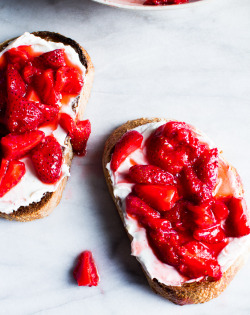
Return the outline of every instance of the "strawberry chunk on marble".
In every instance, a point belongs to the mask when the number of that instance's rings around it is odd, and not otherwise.
[[[77,264],[73,272],[73,275],[78,284],[78,286],[89,286],[89,287],[98,285],[100,279],[98,273],[96,265],[91,252],[89,251],[84,251],[79,255],[78,259]]]

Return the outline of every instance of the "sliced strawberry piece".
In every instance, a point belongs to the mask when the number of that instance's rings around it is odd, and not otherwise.
[[[150,228],[150,229],[160,231],[164,233],[169,232],[172,227],[171,223],[168,220],[159,218],[151,218],[148,216],[147,218],[143,220],[143,218],[141,221],[144,226]]]
[[[132,194],[131,194],[127,196],[126,201],[126,210],[127,214],[134,216],[141,222],[143,221],[144,224],[147,224],[147,220],[150,219],[160,219],[160,215],[157,211],[153,209],[149,206],[143,201],[139,198],[135,196]]]
[[[69,133],[73,133],[75,129],[76,125],[76,124],[72,117],[69,115],[65,113],[62,113],[60,116],[60,118],[59,123],[62,128],[67,132]]]
[[[157,257],[162,261],[167,264],[174,266],[178,266],[179,262],[179,259],[178,250],[180,246],[180,238],[178,234],[173,230],[170,229],[166,231],[158,230],[149,230],[148,232],[148,236],[149,242],[151,246],[154,250]]]
[[[189,144],[190,142],[190,138],[192,135],[192,133],[189,126],[184,122],[172,121],[170,121],[164,125],[163,134],[163,135],[169,139],[175,139],[175,141],[181,144]]]
[[[167,210],[164,214],[164,218],[165,218],[170,221],[173,227],[178,231],[184,232],[189,230],[193,228],[193,223],[192,216],[190,216],[190,212],[187,210],[187,206],[186,203],[181,200],[177,202],[176,203],[173,208],[168,211]]]
[[[16,98],[12,98],[9,102],[6,113],[6,121],[8,128],[11,132],[23,133],[23,132],[36,129],[43,121],[43,115],[41,111],[37,107],[35,102],[24,99]]]
[[[9,162],[8,165],[7,170],[1,181],[0,186],[0,197],[4,196],[10,189],[17,185],[25,173],[25,165],[23,162],[14,160]],[[2,164],[1,166],[1,168],[0,173],[2,169]],[[6,160],[4,163],[6,163],[7,164]]]
[[[178,267],[179,271],[184,275],[192,279],[193,279],[205,276],[211,277],[215,281],[219,280],[222,276],[222,272],[220,266],[215,258],[212,254],[208,247],[207,247],[201,243],[196,241],[192,241],[180,247],[179,251],[180,259],[180,264]]]
[[[228,204],[229,214],[229,215],[226,222],[227,230],[227,235],[233,237],[239,237],[250,234],[250,224],[249,215],[245,199],[241,198],[232,197]]]
[[[229,211],[227,207],[224,202],[218,200],[216,201],[215,201],[212,207],[212,210],[217,220],[220,222],[224,220],[228,217],[229,213]]]
[[[147,142],[147,156],[151,164],[156,165],[165,170],[175,175],[179,173],[183,168],[183,166],[188,164],[188,155],[185,149],[180,147],[175,148],[169,140],[164,135],[164,131],[165,125],[159,127],[149,139]]]
[[[22,71],[22,75],[24,80],[27,84],[30,84],[32,82],[35,75],[39,75],[43,72],[42,71],[41,69],[34,66],[32,62],[28,62],[25,66]]]
[[[43,123],[46,122],[54,121],[58,119],[59,111],[59,106],[55,105],[46,105],[39,102],[35,102],[34,105],[42,112],[43,116]]]
[[[69,136],[71,137],[71,142],[74,152],[78,155],[82,156],[86,154],[86,147],[91,131],[91,125],[89,120],[82,121],[78,121],[76,124],[74,121],[68,114],[62,113],[59,122],[62,128],[69,132]]]
[[[185,193],[186,197],[199,203],[207,200],[212,198],[212,190],[198,178],[196,174],[191,166],[184,166],[183,171],[181,179],[184,190],[183,192]]]
[[[89,286],[89,287],[93,286],[97,286],[99,282],[99,277],[95,263],[91,252],[89,251],[83,251],[78,258],[78,261],[76,266],[73,272],[74,277],[76,280],[78,284],[78,286]]]
[[[7,171],[9,164],[10,161],[5,159],[3,159],[1,160],[0,175],[0,188],[2,183],[2,182],[5,175]]]
[[[56,69],[58,68],[66,65],[64,49],[57,49],[52,51],[44,53],[43,54],[39,56],[39,58],[47,67]]]
[[[55,91],[54,84],[54,73],[52,69],[49,69],[44,71],[39,75],[34,76],[34,85],[35,89],[43,103],[51,105],[60,105],[61,95],[59,92]]]
[[[218,243],[208,244],[208,243],[206,244],[214,257],[217,257],[220,253],[225,247],[229,242],[229,238],[224,238],[224,240],[223,241]]]
[[[13,159],[17,159],[22,157],[25,155],[39,143],[44,137],[44,132],[43,132],[39,130],[35,130],[33,131],[29,131],[25,133],[21,134],[9,134],[1,139],[1,141],[2,151],[5,158],[10,160]]]
[[[133,131],[129,131],[125,133],[117,143],[114,149],[111,160],[111,170],[114,172],[118,169],[121,163],[132,153],[136,150],[140,148],[143,140],[143,136],[138,132],[134,130]]]
[[[82,88],[83,84],[83,77],[81,73],[75,68],[69,67],[63,67],[59,68],[56,74],[56,83],[55,88],[57,91],[69,94],[79,94]]]
[[[217,181],[218,173],[218,165],[219,155],[218,150],[219,149],[215,148],[210,150],[206,150],[198,160],[197,159],[196,166],[196,172],[198,176],[198,178],[212,190],[214,189]]]
[[[27,51],[27,46],[18,46],[20,47],[15,47],[10,49],[5,53],[8,63],[11,64],[15,65],[15,67],[19,70],[22,68],[29,59],[30,57],[28,52]]]
[[[153,208],[159,211],[167,211],[171,209],[174,205],[178,198],[177,188],[174,186],[168,186],[148,185],[144,185],[136,184],[133,188],[133,192],[140,198]]]
[[[9,98],[16,97],[24,97],[26,93],[26,87],[24,82],[21,76],[18,71],[13,65],[9,64],[7,68],[7,74],[6,72],[7,78],[7,88],[8,96]]]
[[[156,166],[150,165],[134,165],[136,166],[132,166],[129,170],[129,175],[132,180],[137,183],[142,184],[156,184],[160,185],[173,184],[174,180],[174,176],[168,172],[165,171]]]
[[[84,156],[86,154],[86,150],[87,142],[89,138],[91,131],[91,125],[89,120],[84,120],[86,121],[79,121],[76,123],[76,127],[72,134],[71,132],[70,134],[72,147],[73,147],[74,153],[75,153],[80,156]]]
[[[218,243],[222,242],[225,238],[225,234],[223,230],[220,225],[216,225],[212,227],[207,229],[195,229],[193,236],[196,240],[203,242],[210,243],[215,244],[213,243]]]
[[[204,229],[209,228],[215,225],[217,222],[213,213],[211,209],[211,203],[209,202],[204,202],[204,203],[197,206],[192,204],[188,204],[188,210],[192,212],[193,218],[194,221],[197,226],[198,227]]]
[[[47,136],[41,143],[36,146],[31,153],[31,156],[37,175],[41,181],[48,184],[57,182],[60,177],[61,173],[62,160],[62,150],[60,145],[57,141],[53,136]]]

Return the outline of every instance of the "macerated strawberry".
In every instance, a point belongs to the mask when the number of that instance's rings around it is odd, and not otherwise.
[[[190,212],[187,210],[187,206],[185,201],[180,200],[178,201],[177,201],[173,208],[168,211],[167,210],[164,214],[164,218],[165,218],[170,221],[173,227],[178,231],[184,232],[189,230],[193,228],[193,223],[192,216],[190,216]]]
[[[215,281],[219,280],[222,276],[222,272],[220,266],[218,262],[211,252],[208,247],[201,243],[197,241],[191,241],[186,244],[181,246],[179,249],[180,265],[179,263],[178,269],[182,274],[192,279],[193,279],[205,276],[211,277]]]
[[[172,121],[168,121],[164,126],[163,131],[163,135],[169,139],[177,138],[176,141],[181,144],[189,144],[190,136],[192,132],[191,131],[189,125],[184,122]]]
[[[43,103],[51,105],[60,105],[61,95],[57,90],[56,92],[54,85],[55,85],[54,80],[54,72],[52,69],[48,69],[43,71],[40,75],[36,75],[34,78],[34,85],[35,89]]]
[[[83,156],[86,154],[86,150],[87,142],[89,138],[91,131],[91,125],[89,120],[84,120],[86,121],[79,121],[76,123],[76,127],[73,133],[70,133],[72,148],[73,146],[73,150],[77,155],[81,156]]]
[[[91,252],[89,251],[83,251],[78,258],[77,264],[73,272],[74,277],[78,284],[78,286],[89,286],[89,287],[93,286],[97,286],[99,282],[99,277],[97,269]]]
[[[66,65],[64,49],[58,49],[44,53],[38,57],[47,67],[56,69],[58,68]]]
[[[20,97],[24,97],[26,93],[26,86],[21,76],[18,71],[13,65],[9,64],[7,68],[6,76],[7,78],[7,89],[8,97],[9,99],[15,97],[15,98]]]
[[[163,233],[170,232],[170,230],[172,227],[171,222],[167,220],[162,218],[155,218],[147,216],[147,218],[145,219],[141,218],[141,222],[145,227],[149,227],[152,230],[157,230],[163,232]]]
[[[168,229],[167,231],[157,230],[149,230],[147,233],[149,242],[152,247],[153,248],[156,255],[163,262],[172,266],[178,266],[179,262],[179,255],[178,250],[180,246],[180,238],[177,232],[172,229]]]
[[[60,117],[60,121],[59,122],[62,127],[63,128],[68,132],[71,139],[71,142],[74,152],[78,155],[82,156],[86,154],[86,150],[87,142],[89,138],[91,131],[91,125],[89,120],[82,121],[78,121],[76,124],[74,121],[68,114],[64,113],[62,113]]]
[[[116,144],[112,155],[111,162],[111,170],[114,172],[118,169],[121,163],[132,153],[136,150],[140,148],[143,140],[143,136],[138,132],[134,130],[126,132]]]
[[[58,119],[59,111],[59,106],[57,105],[46,105],[39,102],[34,102],[34,105],[42,112],[43,116],[43,123],[46,122],[54,121]]]
[[[15,160],[11,161],[9,163],[5,161],[1,163],[6,163],[5,165],[8,163],[7,169],[0,183],[0,197],[4,196],[10,189],[17,185],[25,173],[25,165],[23,162]],[[2,170],[2,166],[1,164],[1,168]]]
[[[204,229],[209,228],[215,225],[217,222],[213,212],[212,212],[211,208],[211,204],[208,200],[208,202],[205,202],[199,205],[195,205],[191,204],[191,203],[187,205],[189,211],[193,212],[192,213],[193,220],[197,227]]]
[[[5,175],[7,171],[8,167],[10,161],[3,158],[1,161],[0,172],[0,186],[1,188],[1,184]]]
[[[181,179],[182,183],[183,191],[184,192],[186,197],[199,203],[207,200],[212,198],[212,190],[198,178],[195,172],[191,166],[190,165],[184,167]]]
[[[229,211],[227,207],[224,202],[217,200],[213,203],[212,208],[212,210],[216,218],[219,222],[224,220],[228,217],[229,213]]]
[[[195,168],[198,178],[212,190],[214,189],[217,181],[218,173],[218,165],[219,155],[218,150],[219,149],[215,148],[210,150],[206,150],[199,158],[196,163]]]
[[[157,210],[162,212],[170,210],[178,199],[177,187],[173,186],[146,185],[140,184],[136,184],[133,188],[133,192],[150,206]]]
[[[142,4],[145,5],[155,6],[162,5],[174,5],[181,4],[189,2],[189,0],[147,0]]]
[[[179,173],[183,168],[183,166],[188,164],[188,153],[184,148],[178,147],[175,148],[166,136],[164,136],[164,129],[165,125],[161,125],[147,141],[147,156],[151,164],[158,166],[163,169],[175,175]]]
[[[147,219],[159,219],[160,217],[160,213],[153,209],[138,197],[132,194],[131,194],[127,196],[126,201],[126,210],[127,214],[134,216],[145,224],[147,224]]]
[[[43,131],[38,130],[34,130],[32,131],[28,131],[24,133],[20,134],[11,134],[11,133],[1,139],[1,145],[4,158],[11,160],[20,158],[27,154],[30,150],[34,148],[44,137],[45,136]]]
[[[16,69],[20,70],[26,63],[29,59],[30,58],[29,54],[27,50],[27,46],[20,46],[12,48],[5,52],[5,55],[8,63],[11,64],[15,65]]]
[[[241,198],[232,197],[228,203],[229,215],[226,221],[226,230],[227,236],[234,237],[240,237],[246,235],[250,233],[250,220],[245,199]]]
[[[55,88],[57,91],[69,94],[79,94],[82,88],[83,84],[83,76],[76,68],[70,67],[62,67],[57,70],[56,77],[56,81]]]
[[[48,136],[41,142],[32,150],[31,155],[32,161],[38,177],[42,182],[50,184],[50,183],[54,183],[59,179],[61,174],[62,158],[62,150],[60,145],[54,137],[55,136]]]
[[[32,62],[28,62],[25,66],[22,71],[22,76],[24,80],[27,84],[30,84],[32,82],[35,75],[39,75],[43,72],[42,71],[41,69],[34,66]]]
[[[59,123],[62,128],[69,133],[73,133],[75,129],[76,125],[76,124],[72,117],[69,115],[65,113],[61,113],[60,116]]]
[[[133,165],[129,170],[129,175],[132,180],[137,183],[142,184],[153,184],[162,185],[173,184],[174,180],[174,176],[168,172],[167,172],[156,166],[150,165]]]
[[[12,97],[9,101],[6,112],[6,121],[8,128],[11,132],[23,133],[23,132],[36,129],[43,121],[43,115],[41,111],[37,107],[35,102],[24,99],[16,98]]]
[[[194,238],[199,241],[213,244],[222,242],[225,238],[225,234],[223,230],[220,225],[216,225],[206,229],[195,229],[193,235]]]
[[[225,238],[220,242],[211,244],[207,243],[206,244],[210,251],[214,257],[217,257],[220,253],[225,247],[229,242],[229,238]]]

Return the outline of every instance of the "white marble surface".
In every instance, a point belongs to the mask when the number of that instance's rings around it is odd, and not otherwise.
[[[206,132],[224,151],[226,157],[237,167],[245,185],[246,197],[250,204],[250,149],[249,145],[250,133],[249,119],[250,115],[250,0],[213,0],[191,9],[160,12],[137,12],[114,9],[90,1],[72,0],[37,1],[23,0],[1,0],[0,5],[0,42],[25,31],[44,30],[58,31],[79,41],[90,53],[96,68],[95,82],[85,116],[91,120],[93,128],[86,158],[73,160],[72,175],[69,181],[61,203],[51,216],[45,219],[29,223],[19,223],[0,220],[0,314],[169,314],[173,315],[224,314],[250,315],[249,291],[250,271],[249,263],[240,271],[226,291],[218,298],[204,305],[178,307],[152,293],[136,260],[130,256],[130,245],[105,185],[101,165],[101,157],[105,139],[113,129],[127,120],[142,117],[163,116],[187,121]],[[101,281],[97,288],[77,287],[71,276],[74,259],[84,249],[92,249],[100,271]]]

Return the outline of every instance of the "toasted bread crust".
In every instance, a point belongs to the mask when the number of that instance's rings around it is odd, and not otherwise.
[[[234,277],[237,272],[245,262],[247,255],[239,257],[229,269],[225,272],[220,280],[211,282],[209,281],[203,281],[190,283],[186,283],[180,286],[171,286],[161,283],[156,279],[151,279],[141,264],[141,267],[151,288],[156,293],[178,305],[193,304],[203,303],[215,298],[222,293]],[[106,166],[110,161],[113,150],[117,142],[127,131],[148,123],[157,122],[162,120],[158,118],[149,119],[145,118],[141,118],[127,122],[116,129],[114,131],[107,140],[105,144],[102,163],[103,163],[103,169],[106,181],[111,195],[114,201],[124,226],[125,224],[120,199],[114,196],[112,182]],[[132,237],[129,233],[128,236],[132,242]],[[246,254],[248,253],[249,249],[247,249]],[[234,170],[237,174],[235,168]]]
[[[58,33],[51,32],[45,31],[40,31],[38,32],[33,32],[32,34],[48,41],[59,42],[63,43],[65,45],[70,45],[78,53],[81,63],[85,66],[86,70],[83,88],[80,95],[77,100],[74,106],[78,108],[78,113],[77,118],[81,120],[83,117],[84,111],[89,98],[93,82],[94,76],[94,67],[89,55],[86,50],[82,47],[75,41]],[[61,182],[59,186],[55,192],[47,192],[39,202],[33,203],[27,206],[21,207],[9,214],[3,213],[0,212],[0,217],[10,220],[14,220],[24,222],[42,218],[49,215],[59,203],[61,199],[63,191],[66,185],[67,177],[65,177]],[[73,150],[69,141],[69,147],[65,156],[66,163],[70,168],[73,157]],[[0,44],[0,52],[7,47],[11,41],[15,40],[17,38],[12,38]]]

